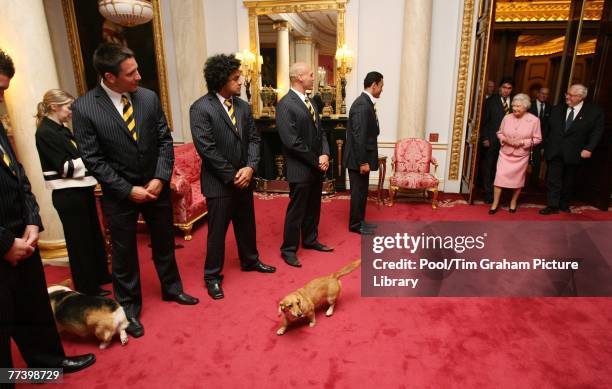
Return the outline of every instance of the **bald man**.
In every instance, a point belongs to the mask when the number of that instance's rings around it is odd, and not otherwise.
[[[291,90],[278,102],[276,109],[276,124],[281,140],[287,168],[287,178],[290,188],[290,199],[285,218],[283,242],[281,248],[281,255],[288,265],[301,268],[297,255],[298,246],[301,238],[303,248],[326,252],[334,251],[318,241],[318,227],[320,216],[322,182],[329,165],[330,150],[326,135],[322,128],[318,110],[306,95],[306,89],[313,89],[314,73],[308,64],[298,62],[291,66],[290,71]]]
[[[582,161],[591,157],[604,132],[604,113],[598,106],[584,102],[588,92],[587,88],[580,84],[574,84],[569,87],[565,96],[565,104],[560,104],[552,109],[544,137],[545,142],[544,153],[548,167],[546,182],[547,186],[547,207],[538,212],[543,215],[556,214],[559,210],[567,213],[571,212],[569,207],[572,195],[576,172]]]

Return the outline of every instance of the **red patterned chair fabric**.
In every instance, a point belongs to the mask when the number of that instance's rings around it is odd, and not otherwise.
[[[438,165],[436,160],[432,155],[432,146],[428,141],[416,138],[407,138],[401,140],[396,144],[394,155],[392,162],[393,174],[390,180],[390,199],[389,206],[393,205],[396,193],[401,190],[424,190],[427,192],[432,192],[432,206],[435,210],[437,206],[437,194],[439,181],[435,176],[435,171]],[[430,165],[434,165],[434,174],[430,174]]]
[[[206,198],[201,194],[200,179],[201,160],[197,152],[193,143],[190,143],[174,147],[175,161],[170,186],[172,192],[173,214],[173,224],[183,231],[185,240],[192,240],[191,231],[194,223],[207,214],[207,209]]]

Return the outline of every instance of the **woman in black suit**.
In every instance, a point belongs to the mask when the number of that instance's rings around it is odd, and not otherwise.
[[[70,121],[72,116],[71,105],[75,99],[69,94],[59,89],[53,89],[46,92],[42,102],[38,103],[36,142],[46,187],[52,190],[52,200],[62,222],[75,290],[88,295],[109,295],[108,291],[101,289],[100,285],[111,282],[111,278],[108,269],[102,235],[95,202],[94,191],[97,181],[84,166],[78,147],[71,130],[64,125]]]

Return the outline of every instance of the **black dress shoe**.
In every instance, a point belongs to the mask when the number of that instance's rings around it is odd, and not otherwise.
[[[224,294],[223,290],[221,286],[221,282],[222,281],[214,279],[216,280],[206,280],[205,282],[209,296],[214,299],[220,299],[224,298]]]
[[[548,206],[543,209],[539,211],[539,214],[543,215],[558,214],[559,210],[557,209],[559,208],[553,207]]]
[[[179,304],[184,305],[194,305],[198,304],[199,300],[199,299],[189,295],[185,293],[181,293],[177,295],[166,294],[162,294],[162,300],[167,301],[173,301]]]
[[[310,249],[319,251],[324,252],[332,252],[334,249],[324,245],[319,242],[314,243],[316,244],[310,245],[303,245],[302,247],[305,249]]]
[[[491,208],[490,210],[489,208],[488,214],[491,215],[495,214],[497,212],[498,208]]]
[[[94,295],[96,296],[103,297],[110,295],[111,293],[110,291],[100,288]]]
[[[349,231],[355,233],[363,235],[373,235],[374,233],[372,230],[361,227],[360,228],[354,229],[350,228]]]
[[[362,227],[366,229],[372,230],[376,230],[374,229],[378,228],[378,224],[366,222],[362,222]]]
[[[559,210],[565,213],[571,213],[571,209],[568,207],[560,207]]]
[[[141,322],[136,318],[129,318],[128,320],[129,324],[127,328],[126,327],[126,332],[133,337],[136,338],[140,337],[144,335],[144,328]]]
[[[63,369],[63,373],[66,374],[77,372],[90,366],[95,363],[96,359],[94,354],[85,354],[83,355],[68,357],[64,358],[61,362],[57,367]]]
[[[509,209],[509,213],[516,213],[518,206],[519,205],[515,206],[513,209],[510,205]]]
[[[293,255],[282,255],[282,257],[287,264],[291,266],[300,268],[302,265],[298,259],[297,256]]]
[[[258,260],[253,264],[249,266],[240,268],[242,271],[249,272],[254,271],[264,273],[274,273],[276,270],[276,268],[272,266],[267,265]]]

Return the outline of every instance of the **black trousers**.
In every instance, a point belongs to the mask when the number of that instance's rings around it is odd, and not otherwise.
[[[349,176],[350,188],[350,206],[349,229],[359,229],[365,219],[369,181],[369,174],[360,174],[358,170],[348,169]]]
[[[547,187],[547,205],[556,208],[565,208],[569,207],[573,193],[576,173],[578,169],[579,165],[566,165],[561,157],[556,157],[547,161],[548,167],[546,179]]]
[[[317,242],[318,232],[318,226],[320,218],[322,178],[315,181],[306,183],[290,183],[290,201],[286,213],[284,228],[283,242],[281,248],[281,254],[291,256],[296,254],[298,248],[301,234],[302,245],[312,245]]]
[[[259,260],[259,254],[256,245],[256,229],[254,207],[253,192],[251,188],[243,190],[235,190],[232,196],[223,197],[207,198],[208,214],[208,226],[207,251],[204,269],[204,280],[222,279],[225,254],[225,241],[230,221],[232,222],[237,245],[240,262],[242,267],[247,267]]]
[[[85,294],[94,295],[98,290],[100,285],[110,280],[103,238],[97,213],[93,187],[84,188],[70,188],[52,191],[53,204],[59,215],[63,227],[75,290]]]
[[[532,170],[530,174],[529,180],[532,186],[538,186],[539,182],[539,176],[541,168],[542,158],[541,153],[543,145],[539,144],[533,147],[533,155],[534,165],[532,166]]]
[[[15,268],[2,258],[0,260],[0,368],[13,367],[12,361],[10,343],[11,338],[15,341],[28,367],[57,367],[65,357],[64,351],[55,324],[46,287],[45,277],[41,260],[38,250],[32,256],[19,262]]]
[[[499,155],[499,147],[492,146],[488,148],[481,148],[484,152],[482,165],[481,166],[482,169],[483,185],[485,192],[486,199],[491,200],[493,199],[493,191],[494,183],[496,172],[497,162]]]
[[[149,229],[152,248],[152,255],[157,274],[160,280],[162,293],[179,294],[183,292],[182,284],[175,258],[174,235],[172,216],[172,207],[169,188],[166,184],[157,201],[139,204],[132,202],[128,199],[118,201],[110,197],[103,197],[103,207],[110,231],[112,243],[112,267],[113,287],[116,299],[123,307],[128,317],[139,317],[142,307],[142,300],[136,234],[138,217],[141,213]]]

